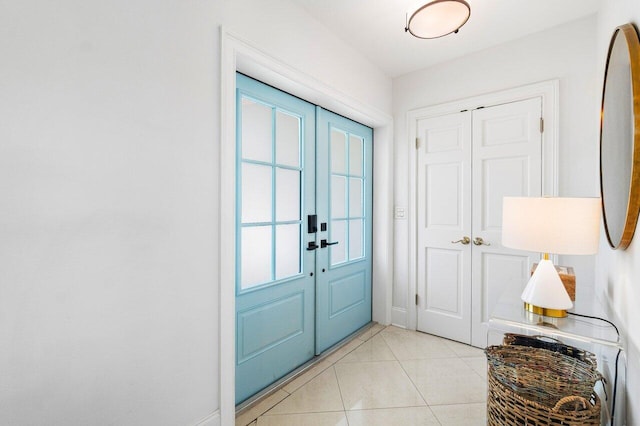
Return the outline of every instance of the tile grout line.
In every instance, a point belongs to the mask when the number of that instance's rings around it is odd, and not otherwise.
[[[329,361],[332,363],[305,382],[291,392],[284,390],[285,384],[277,390],[273,390],[275,394],[279,389],[288,394],[287,396],[266,410],[261,413],[254,419],[245,426],[250,426],[253,421],[257,422],[259,418],[265,415],[276,406],[288,399],[292,395],[315,378],[330,368],[334,367],[339,361],[349,354],[354,351],[387,327],[382,327],[382,328],[365,340],[360,339],[360,336],[354,336],[354,338],[339,348],[333,353],[329,355],[323,360],[320,361],[315,365],[309,368],[310,369],[300,376],[301,377],[313,370],[313,367],[320,365],[321,362],[330,360],[332,356],[334,356],[353,342],[359,340],[360,343],[334,361]],[[344,416],[347,417],[346,410],[344,406],[344,401],[340,393]],[[362,334],[367,333],[377,325],[373,325],[363,332]],[[335,367],[334,370],[334,375],[335,374]],[[337,380],[337,374],[336,376],[336,382]]]
[[[342,402],[343,410],[344,415],[347,422],[347,426],[349,426],[349,421],[346,408],[342,391],[335,366],[335,363],[333,367],[333,368],[336,381],[338,386],[338,390],[340,394],[341,402]]]
[[[363,343],[355,348],[347,354],[346,354],[341,358],[335,362],[334,366],[334,373],[336,376],[336,380],[338,384],[338,388],[340,393],[340,397],[343,405],[344,411],[344,415],[348,426],[350,425],[349,417],[346,408],[342,391],[335,366],[339,361],[343,359],[349,354],[353,352],[359,348],[364,344],[372,340],[375,336],[379,334],[389,326],[384,326],[374,333],[370,335],[367,339],[363,340]],[[365,333],[369,333],[370,329],[365,332]]]
[[[474,373],[478,375],[482,381],[483,380],[486,384],[487,380],[487,373],[485,370],[484,375],[484,376],[477,371],[470,365],[466,362],[465,363],[464,358],[461,358],[461,359],[465,364],[466,365],[470,367]],[[465,357],[468,359],[476,358],[481,359],[481,357]]]
[[[433,410],[431,406],[442,406],[461,405],[459,406],[470,405],[467,403],[443,404],[429,404],[424,396],[414,381],[406,370],[401,360],[400,361],[392,350],[393,354],[403,371],[407,376],[414,387],[425,403],[426,406],[429,410],[438,423],[442,426],[442,423],[440,419]],[[469,367],[475,373],[479,375],[477,372],[462,359],[464,357],[459,356],[455,351],[445,344],[449,350],[451,350],[453,356],[439,358],[428,358],[431,359],[447,359],[456,358],[465,365]],[[415,361],[420,359],[410,359],[405,361]],[[389,345],[389,344],[385,338],[385,342]]]
[[[425,404],[425,406],[429,408],[430,412],[431,411],[430,404],[427,402],[425,397],[417,386],[413,379],[411,377],[406,370],[403,364],[402,363],[394,354],[394,356],[400,367],[411,383],[422,399]],[[435,417],[435,413],[432,412],[434,415]]]

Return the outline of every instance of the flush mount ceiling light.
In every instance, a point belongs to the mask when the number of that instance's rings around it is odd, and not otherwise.
[[[453,33],[457,33],[460,28],[466,23],[470,16],[470,5],[464,0],[434,0],[418,8],[408,19],[406,24],[405,31],[410,33],[417,38],[426,39],[438,38]]]

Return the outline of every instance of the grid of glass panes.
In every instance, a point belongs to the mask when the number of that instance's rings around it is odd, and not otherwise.
[[[240,116],[240,165],[238,175],[240,186],[240,221],[239,225],[240,263],[239,268],[241,291],[274,281],[288,278],[301,273],[301,233],[302,229],[301,202],[302,167],[301,163],[302,133],[301,117],[243,95]]]
[[[364,141],[362,137],[350,133],[333,127],[330,133],[330,225],[330,241],[339,241],[339,244],[331,246],[330,257],[331,265],[337,265],[364,257],[365,239],[365,192]]]

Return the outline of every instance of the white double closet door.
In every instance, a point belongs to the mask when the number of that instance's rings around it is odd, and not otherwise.
[[[501,245],[502,203],[503,196],[540,196],[542,191],[542,98],[532,99],[417,120],[418,151],[417,162],[417,267],[417,326],[418,330],[481,347],[486,346],[486,326],[490,313],[506,285],[525,285],[530,265],[538,259],[538,254],[507,249]]]

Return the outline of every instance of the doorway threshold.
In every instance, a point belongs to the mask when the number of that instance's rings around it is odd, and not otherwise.
[[[375,322],[371,322],[361,328],[334,345],[322,353],[316,356],[284,377],[247,400],[236,406],[236,426],[245,426],[249,424],[283,400],[296,390],[308,382],[384,329],[385,327]]]

